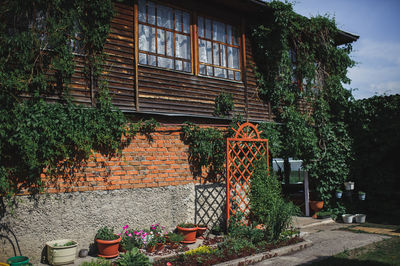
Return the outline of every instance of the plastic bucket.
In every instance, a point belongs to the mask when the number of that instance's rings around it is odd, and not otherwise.
[[[25,256],[14,256],[16,257],[12,257],[7,260],[7,263],[11,265],[9,266],[26,265],[30,265],[29,260],[29,258]]]

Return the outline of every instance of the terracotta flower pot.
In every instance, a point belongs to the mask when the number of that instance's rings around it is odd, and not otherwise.
[[[112,258],[118,256],[119,254],[119,250],[118,252],[119,246],[119,242],[121,241],[121,237],[117,238],[119,239],[111,240],[104,240],[96,239],[97,246],[99,254],[97,255],[100,257],[108,258]]]
[[[320,211],[321,210],[322,210],[324,203],[323,201],[309,201],[310,207],[314,212],[313,216],[311,217],[313,218],[317,218],[317,217],[316,213]]]
[[[197,229],[197,238],[202,239],[204,239],[203,235],[207,229],[207,228],[206,226],[202,227],[204,226],[198,226]]]
[[[161,251],[163,249],[165,245],[162,243],[156,243],[156,251]]]
[[[184,236],[184,240],[180,242],[183,243],[187,243],[185,244],[195,243],[196,241],[196,239],[197,227],[189,228],[185,228],[177,226],[178,232]]]

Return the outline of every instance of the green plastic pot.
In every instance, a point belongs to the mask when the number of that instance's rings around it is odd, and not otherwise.
[[[12,257],[7,260],[7,263],[11,265],[9,266],[26,265],[32,265],[29,262],[29,258],[25,256],[14,256],[16,257]]]

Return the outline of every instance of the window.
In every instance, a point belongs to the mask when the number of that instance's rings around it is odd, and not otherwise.
[[[139,64],[147,65],[187,72],[192,72],[191,57],[190,24],[190,14],[187,12],[155,3],[150,1],[140,0],[138,8],[139,56]]]
[[[198,36],[199,58],[199,74],[201,75],[217,77],[240,81],[241,80],[240,63],[240,50],[238,32],[235,27],[224,23],[201,16],[198,16]]]
[[[192,68],[192,47],[196,47],[190,41],[198,42],[198,65],[194,66],[198,71],[199,75],[241,81],[240,43],[238,29],[231,25],[203,16],[197,16],[198,36],[196,40],[191,34],[191,14],[183,10],[172,7],[147,0],[138,0],[138,64],[152,66],[190,73],[195,72]]]

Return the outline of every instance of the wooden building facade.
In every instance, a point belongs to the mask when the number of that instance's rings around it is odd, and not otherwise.
[[[161,1],[136,0],[126,3],[115,2],[115,15],[111,23],[111,30],[104,50],[107,56],[103,78],[107,80],[114,105],[123,111],[128,113],[192,116],[203,118],[213,117],[215,99],[222,91],[233,95],[235,112],[250,120],[263,121],[273,120],[268,103],[264,103],[258,98],[251,43],[245,30],[248,17],[263,3],[256,1]],[[73,77],[71,93],[78,103],[92,105],[96,88],[90,88],[84,76],[81,56],[76,54],[77,68]]]

